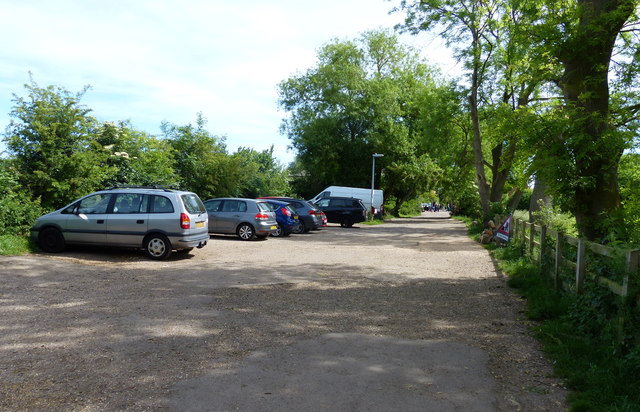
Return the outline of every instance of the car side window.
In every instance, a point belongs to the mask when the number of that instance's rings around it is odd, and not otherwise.
[[[332,207],[344,207],[346,206],[344,200],[342,199],[332,199],[331,204]]]
[[[143,194],[127,193],[122,193],[116,195],[113,211],[114,214],[140,213],[142,204]]]
[[[222,211],[225,212],[237,212],[238,210],[238,201],[234,200],[226,200],[223,205]]]
[[[247,210],[247,206],[246,202],[242,201],[239,201],[238,204],[238,211],[241,212],[246,212]]]
[[[157,195],[153,197],[151,213],[173,213],[174,209],[170,199],[166,197]]]
[[[208,213],[209,212],[218,212],[220,208],[222,201],[218,200],[214,200],[214,201],[205,202],[205,207]]]
[[[78,205],[77,213],[82,214],[101,214],[106,213],[109,202],[111,198],[111,194],[97,194],[85,198],[80,201]]]
[[[328,207],[330,202],[330,199],[326,198],[322,199],[320,199],[317,203],[318,206],[323,207]]]

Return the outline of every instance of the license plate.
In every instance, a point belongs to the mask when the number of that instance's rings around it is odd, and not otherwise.
[[[277,226],[273,225],[275,226],[271,226],[270,229],[272,230],[276,230],[277,228]]]
[[[202,221],[198,222],[196,222],[196,228],[203,228],[204,226],[204,222]]]

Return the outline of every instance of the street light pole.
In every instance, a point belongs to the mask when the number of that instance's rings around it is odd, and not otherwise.
[[[371,201],[370,208],[371,216],[371,220],[373,220],[374,216],[374,207],[373,203],[374,199],[374,193],[375,171],[375,159],[378,157],[383,157],[384,155],[385,154],[373,153],[372,156],[372,165],[371,186]]]

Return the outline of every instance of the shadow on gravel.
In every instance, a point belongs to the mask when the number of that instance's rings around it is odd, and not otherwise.
[[[12,270],[0,270],[2,297],[0,301],[0,357],[4,366],[0,369],[0,410],[55,409],[163,409],[169,407],[170,387],[181,380],[200,376],[215,368],[228,367],[252,353],[331,333],[355,333],[414,340],[435,339],[445,342],[463,342],[497,351],[521,350],[505,346],[515,313],[512,301],[504,298],[503,283],[492,279],[431,279],[398,283],[382,282],[360,277],[361,267],[340,266],[329,268],[323,276],[319,267],[308,269],[319,274],[310,282],[297,266],[282,266],[271,272],[255,270],[243,271],[213,267],[191,272],[147,270],[128,271],[98,267],[69,270],[70,265],[41,258],[34,264],[14,264]],[[375,368],[378,361],[371,359],[362,367]],[[402,366],[406,369],[397,373],[411,374],[411,366]],[[489,306],[485,302],[492,302],[490,311],[478,311]],[[250,285],[276,281],[281,284]],[[238,283],[243,287],[224,287]]]

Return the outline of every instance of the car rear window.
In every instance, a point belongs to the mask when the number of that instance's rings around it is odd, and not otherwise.
[[[273,210],[270,204],[263,202],[258,202],[256,203],[259,210],[263,212],[272,212]]]
[[[198,196],[192,193],[188,194],[184,194],[180,196],[185,207],[185,208],[189,213],[194,214],[206,213],[206,209],[204,205]]]

